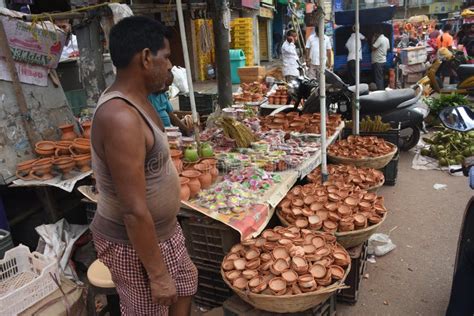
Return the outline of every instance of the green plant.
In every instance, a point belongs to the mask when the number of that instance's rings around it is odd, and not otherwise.
[[[470,103],[465,96],[458,94],[454,93],[452,94],[442,94],[436,97],[425,98],[424,101],[430,108],[430,113],[437,117],[441,110],[447,107],[457,106],[462,105],[466,105],[473,106],[468,104]]]

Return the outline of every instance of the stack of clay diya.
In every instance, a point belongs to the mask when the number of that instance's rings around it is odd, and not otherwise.
[[[54,169],[62,173],[64,179],[68,179],[72,170],[76,168],[82,172],[90,171],[91,167],[90,140],[90,132],[91,122],[82,123],[83,131],[82,139],[75,133],[73,124],[66,124],[59,127],[62,133],[61,141],[41,141],[35,144],[35,151],[39,158],[22,162],[17,165],[17,170],[16,174],[18,178],[25,180],[48,180],[54,177],[53,170]]]
[[[234,93],[233,95],[234,103],[262,102],[264,98],[264,96],[267,92],[267,88],[266,85],[258,82],[254,82],[252,83],[242,83],[240,86],[242,90],[242,93]]]
[[[362,189],[367,190],[371,190],[384,184],[384,174],[380,171],[372,168],[358,167],[351,165],[337,164],[339,165],[329,164],[327,167],[329,177],[328,181],[333,183],[337,182],[341,182],[358,186]],[[321,183],[321,170],[319,166],[308,175],[308,181],[317,184]]]
[[[350,263],[350,258],[346,250],[336,242],[336,238],[331,234],[298,228],[294,226],[288,227],[277,227],[263,231],[259,237],[243,241],[239,244],[233,246],[222,262],[222,272],[226,281],[234,290],[239,291],[279,296],[296,296],[303,293],[316,292],[330,288],[338,289],[338,285],[343,283],[346,275],[346,270]]]
[[[287,87],[285,86],[278,86],[276,90],[268,95],[268,102],[269,104],[278,105],[286,105],[288,102],[288,94]]]
[[[268,116],[260,118],[262,130],[273,130],[271,129],[282,130],[288,132],[295,132],[313,134],[320,134],[320,113],[308,114],[304,114],[300,115],[296,112],[292,112],[288,113],[278,113],[273,116]],[[327,119],[327,126],[326,128],[328,137],[334,134],[341,122],[341,119],[340,115],[329,115]]]
[[[384,199],[375,193],[366,191],[357,186],[340,181],[327,182],[322,185],[310,183],[303,186],[296,186],[288,192],[286,196],[280,203],[277,208],[277,213],[282,222],[289,225],[294,225],[300,228],[306,228],[316,230],[322,230],[330,233],[351,231],[363,229],[381,222],[386,214],[387,210],[384,205]]]
[[[328,150],[328,154],[338,157],[351,158],[355,159],[368,158],[380,157],[388,154],[394,152],[395,146],[381,138],[378,138],[374,136],[356,136],[350,135],[347,139],[343,140],[338,140],[333,144],[329,146]]]

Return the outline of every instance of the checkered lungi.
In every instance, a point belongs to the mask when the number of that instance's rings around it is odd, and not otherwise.
[[[96,234],[94,236],[94,243],[98,254],[98,258],[109,268],[118,293],[120,298],[120,307],[122,315],[168,315],[168,306],[157,305],[152,302],[151,293],[148,276],[146,271],[135,251],[131,245],[115,243],[104,239]],[[198,280],[198,273],[185,248],[185,240],[181,228],[178,223],[176,230],[170,239],[159,243],[163,258],[169,273],[175,283],[178,296],[191,296],[195,294],[197,290]]]

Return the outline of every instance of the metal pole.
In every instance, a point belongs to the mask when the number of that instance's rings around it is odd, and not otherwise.
[[[359,46],[360,42],[359,29],[360,31],[359,18],[359,0],[356,0],[355,17],[355,76],[356,86],[355,95],[355,99],[353,107],[355,109],[353,117],[353,135],[359,135],[360,107],[360,102],[359,98],[360,92],[360,65],[359,52],[360,48]]]
[[[192,110],[192,115],[195,134],[195,138],[199,148],[200,148],[199,135],[199,127],[198,112],[197,114],[195,99],[193,83],[191,75],[191,66],[188,53],[188,49],[185,28],[183,13],[182,4],[182,0],[176,0],[177,11],[180,31],[183,54],[184,58],[188,84],[189,90],[191,110]]]
[[[218,102],[221,107],[226,107],[232,105],[232,89],[230,68],[229,43],[229,27],[228,23],[231,21],[226,21],[224,17],[228,11],[228,0],[216,0],[214,3],[214,16],[213,23],[215,50],[217,73],[218,97]]]
[[[320,83],[319,87],[320,91],[320,104],[321,124],[320,128],[321,132],[321,164],[322,182],[326,181],[328,177],[327,166],[327,153],[326,148],[327,144],[326,135],[326,97],[325,66],[325,61],[326,51],[324,35],[324,29],[325,23],[324,14],[322,13],[319,18],[319,35],[320,69]],[[319,0],[319,4],[321,13],[324,7],[324,0]]]

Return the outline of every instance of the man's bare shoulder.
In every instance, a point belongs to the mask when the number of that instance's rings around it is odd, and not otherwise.
[[[116,98],[108,101],[101,105],[97,111],[94,118],[94,125],[109,128],[136,128],[140,126],[140,118],[137,110],[134,108],[123,99]]]

